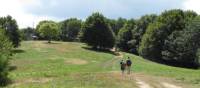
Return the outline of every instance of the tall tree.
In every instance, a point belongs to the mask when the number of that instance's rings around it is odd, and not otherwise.
[[[71,18],[69,19],[68,19],[64,21],[63,20],[60,24],[61,32],[61,39],[65,41],[75,41],[73,40],[77,39],[78,33],[80,32],[82,23],[81,20],[79,20],[75,18]]]
[[[112,29],[116,36],[117,34],[118,36],[118,33],[123,26],[124,26],[127,21],[125,18],[120,18],[122,17],[118,18],[117,20],[112,19],[108,19],[108,23],[109,23]]]
[[[161,56],[162,56],[161,53],[162,49],[164,49],[165,45],[164,41],[165,42],[166,42],[168,37],[173,31],[177,30],[177,31],[181,30],[185,27],[184,20],[184,12],[182,10],[176,9],[175,10],[171,10],[163,12],[158,18],[157,21],[157,23],[160,23],[166,26],[156,27],[150,27],[150,29],[155,30],[161,30],[157,32],[159,32],[163,34],[159,34],[161,35],[157,37],[159,37],[162,36],[160,40],[160,42],[163,44],[161,44],[163,48],[162,47],[160,51],[159,49],[160,52],[154,51],[157,52],[157,54],[154,58],[154,54],[153,56],[149,54],[147,55],[142,54],[142,49],[141,47],[140,53],[140,55],[150,58],[158,59],[162,59]],[[145,40],[146,42],[145,38],[141,38],[143,39],[142,42],[145,46]],[[153,33],[158,31],[155,31],[151,33]],[[154,52],[153,50],[150,52]],[[147,32],[144,34],[148,33],[149,32]],[[159,56],[161,57],[156,57]],[[151,35],[153,34],[151,34],[149,33]],[[140,46],[142,47],[144,46]]]
[[[163,42],[162,44],[162,40],[163,36],[162,35],[164,31],[163,31],[166,25],[163,24],[159,22],[154,22],[156,23],[153,23],[149,25],[147,30],[143,37],[142,38],[141,45],[139,47],[139,54],[144,57],[155,61],[160,61],[162,46]]]
[[[125,51],[129,51],[131,48],[131,47],[128,42],[131,40],[132,40],[132,30],[134,29],[135,25],[135,20],[131,19],[133,20],[130,20],[126,23],[122,29],[120,29],[120,30],[117,37],[117,45],[121,50]]]
[[[197,56],[198,52],[199,54],[198,49],[200,49],[200,38],[199,40],[200,34],[200,17],[198,17],[193,20],[189,22],[189,23],[184,30],[180,31],[176,31],[174,32],[170,35],[165,43],[165,48],[163,52],[162,51],[163,59],[175,64],[172,65],[180,66],[196,68],[200,66],[200,58]]]
[[[133,46],[131,47],[132,49],[132,53],[137,54],[138,54],[138,50],[142,37],[146,31],[148,26],[150,25],[148,24],[154,23],[156,21],[157,17],[155,14],[150,14],[152,15],[148,15],[142,16],[138,21],[137,19],[135,27],[132,31],[132,39],[129,43]]]
[[[18,47],[20,44],[20,36],[17,23],[15,19],[14,19],[10,16],[6,16],[8,17],[1,17],[0,20],[0,26],[2,29],[1,30],[5,29],[3,30],[6,30],[6,34],[9,38],[9,39],[12,43],[14,47]]]
[[[112,48],[114,46],[115,42],[115,37],[113,32],[110,27],[106,21],[106,19],[102,14],[98,13],[93,13],[92,15],[87,18],[85,23],[83,27],[83,33],[82,40],[86,43],[94,48],[103,49]]]
[[[45,22],[41,24],[38,25],[40,25],[38,29],[39,32],[41,36],[46,37],[48,39],[48,43],[51,43],[51,39],[54,37],[55,37],[59,35],[59,31],[58,24],[52,21],[47,21],[49,22]]]

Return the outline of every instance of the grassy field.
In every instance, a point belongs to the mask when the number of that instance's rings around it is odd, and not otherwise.
[[[86,45],[82,43],[68,42],[55,42],[55,41],[51,44],[47,44],[46,41],[26,41],[22,43],[20,47],[12,52],[16,52],[15,53],[12,60],[10,62],[12,68],[13,68],[9,75],[9,76],[13,82],[6,87],[11,88],[56,88],[140,88],[138,84],[136,79],[142,80],[146,82],[153,87],[158,88],[165,88],[159,82],[165,82],[172,83],[179,86],[183,88],[198,88],[200,85],[200,70],[196,70],[180,68],[163,65],[155,63],[134,55],[122,52],[124,58],[129,56],[132,60],[134,65],[132,68],[133,70],[132,75],[128,75],[122,76],[119,71],[120,71],[119,66],[119,62],[123,56],[117,56],[110,52],[103,52],[95,51],[88,49]]]

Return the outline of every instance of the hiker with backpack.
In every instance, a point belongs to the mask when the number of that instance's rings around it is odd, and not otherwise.
[[[122,73],[123,76],[126,66],[126,63],[123,61],[125,60],[121,60],[120,64]]]
[[[130,74],[132,62],[130,59],[130,57],[128,57],[127,61],[126,59],[127,70],[127,74]]]

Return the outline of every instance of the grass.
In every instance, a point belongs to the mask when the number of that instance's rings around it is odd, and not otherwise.
[[[110,53],[93,51],[83,47],[88,47],[84,43],[66,42],[55,42],[55,40],[53,44],[47,44],[46,41],[24,41],[19,48],[13,51],[15,53],[10,63],[12,67],[17,67],[10,72],[9,76],[14,82],[6,87],[11,88],[28,88],[26,87],[33,88],[47,88],[51,87],[62,88],[138,88],[134,80],[126,80],[122,79],[121,75],[112,72],[119,71],[119,63],[120,59],[116,59],[115,55]],[[126,53],[123,53],[125,59],[128,55],[132,60],[134,65],[132,68],[134,73],[137,73],[159,78],[160,77],[170,78],[170,79],[182,84],[186,85],[190,85],[190,87],[197,88],[200,86],[200,70],[196,70],[181,68],[174,67],[158,64],[144,59],[138,56]]]

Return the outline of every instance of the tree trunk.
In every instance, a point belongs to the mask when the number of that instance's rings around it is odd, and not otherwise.
[[[48,39],[48,43],[51,43],[51,38],[49,37]]]

